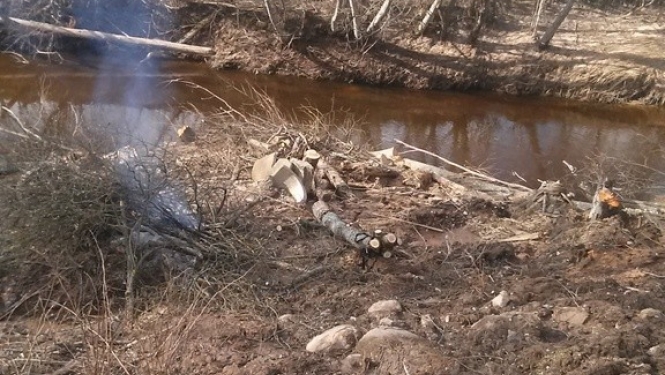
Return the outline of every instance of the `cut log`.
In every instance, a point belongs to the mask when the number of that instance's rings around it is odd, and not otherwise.
[[[265,181],[270,179],[273,166],[277,160],[276,153],[271,153],[259,159],[254,163],[251,174],[253,181],[258,182]]]
[[[338,215],[334,213],[326,203],[321,201],[316,201],[312,207],[312,211],[316,219],[329,229],[333,234],[343,239],[348,243],[359,249],[367,250],[373,252],[378,252],[380,246],[380,242],[371,242],[375,238],[370,234],[350,226],[345,223]]]
[[[300,180],[304,186],[308,195],[314,194],[315,189],[313,172],[313,168],[311,164],[299,159],[291,158],[290,160],[293,172],[295,173]]]
[[[270,176],[275,186],[288,190],[297,203],[304,203],[307,199],[307,190],[305,186],[298,176],[293,170],[291,162],[286,159],[278,159],[273,166],[271,171]]]
[[[394,234],[379,232],[381,236],[376,236],[353,227],[344,222],[338,215],[334,213],[326,203],[322,201],[316,201],[312,207],[312,211],[316,219],[336,236],[343,239],[354,247],[359,250],[359,257],[361,261],[361,265],[365,268],[368,258],[379,256],[390,257],[390,251],[398,242],[397,238]]]
[[[119,35],[115,34],[98,31],[69,28],[50,24],[10,17],[0,18],[1,23],[12,25],[18,25],[27,28],[43,32],[84,39],[100,40],[110,42],[125,44],[153,47],[174,52],[185,53],[199,55],[211,55],[215,50],[210,47],[199,46],[177,43],[161,40]]]
[[[350,192],[350,188],[345,181],[341,176],[338,171],[331,166],[324,160],[320,159],[317,164],[317,170],[321,170],[325,175],[333,186],[334,186],[336,193],[342,196],[348,195]]]
[[[317,151],[312,149],[309,149],[304,152],[303,160],[307,162],[312,165],[313,168],[316,168],[319,160],[321,156]]]

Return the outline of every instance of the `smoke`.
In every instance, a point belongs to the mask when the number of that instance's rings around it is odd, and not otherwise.
[[[154,116],[145,117],[143,110],[162,106],[171,95],[169,85],[162,83],[167,80],[163,67],[163,59],[146,48],[99,42],[88,42],[86,47],[94,56],[91,60],[95,67],[97,78],[92,96],[93,103],[107,103],[110,94],[121,98],[117,105],[126,109],[122,110],[126,115],[123,124],[116,129],[107,129],[118,147],[126,145],[154,147],[161,141],[169,125],[166,115],[160,120]],[[167,10],[154,1],[148,0],[90,0],[86,1],[74,1],[73,12],[77,28],[96,30],[123,35],[149,38],[157,36],[156,29],[172,27],[172,18]]]

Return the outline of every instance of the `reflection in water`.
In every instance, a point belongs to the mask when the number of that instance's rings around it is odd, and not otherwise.
[[[77,125],[84,124],[96,124],[95,134],[105,138],[105,144],[112,148],[116,148],[125,145],[141,146],[154,144],[158,140],[169,139],[180,124],[195,124],[200,122],[200,115],[191,111],[141,108],[124,106],[116,104],[72,104],[51,102],[47,101],[39,104],[7,103],[3,104],[21,119],[24,123],[36,128],[45,129],[45,133],[60,134],[77,134]],[[0,118],[3,123],[7,116],[3,113]],[[0,133],[0,140],[6,138],[6,134]],[[88,140],[93,143],[98,140]]]
[[[93,61],[83,65],[41,66],[36,64],[25,66],[11,62],[8,58],[0,57],[0,101],[26,121],[56,132],[74,123],[95,123],[109,131],[119,145],[137,139],[153,141],[181,125],[202,126],[199,115],[217,111],[221,104],[207,93],[180,82],[189,81],[210,90],[236,108],[246,111],[254,110],[246,96],[236,89],[249,86],[265,92],[273,98],[280,109],[297,115],[299,106],[307,105],[324,112],[335,110],[351,114],[361,120],[366,141],[376,147],[390,147],[396,138],[459,162],[480,167],[503,179],[514,180],[513,171],[528,180],[530,186],[537,185],[537,179],[557,179],[567,172],[562,159],[580,167],[596,155],[606,155],[639,164],[645,163],[658,170],[665,170],[665,159],[658,149],[665,139],[665,108],[583,105],[564,101],[372,88],[346,84],[306,81],[291,77],[254,76],[236,72],[213,72],[200,65],[177,62],[157,62],[159,69],[146,71],[121,64],[100,74]],[[43,102],[39,93],[42,84],[49,88]],[[424,161],[436,163],[435,158],[423,157]],[[646,178],[660,175],[654,171]],[[94,82],[106,82],[102,87]],[[3,114],[0,121],[8,121]]]

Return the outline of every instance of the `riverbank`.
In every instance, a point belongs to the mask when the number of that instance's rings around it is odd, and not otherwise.
[[[535,48],[530,30],[531,8],[522,2],[512,2],[501,9],[495,20],[483,30],[477,42],[471,45],[463,33],[454,33],[443,40],[436,30],[421,37],[410,36],[408,31],[387,30],[378,34],[376,38],[354,46],[344,37],[329,35],[327,22],[331,14],[309,14],[303,22],[303,36],[290,41],[290,47],[284,47],[267,23],[263,29],[249,23],[239,23],[230,17],[218,18],[215,56],[210,63],[216,67],[232,67],[263,74],[285,74],[302,76],[314,79],[330,79],[374,85],[394,85],[417,89],[452,90],[466,91],[485,90],[514,95],[551,96],[594,102],[611,103],[665,104],[665,63],[659,52],[665,49],[665,39],[662,35],[665,24],[661,8],[645,8],[630,13],[628,8],[596,9],[581,4],[575,7],[555,35],[550,48],[540,51]],[[559,7],[549,7],[543,19],[552,20]]]
[[[531,1],[491,2],[484,3],[463,1],[441,6],[421,33],[415,33],[426,11],[419,6],[393,3],[386,17],[369,33],[364,32],[360,39],[355,38],[349,9],[341,8],[332,32],[331,21],[335,13],[334,2],[308,5],[295,0],[274,5],[269,14],[262,4],[252,2],[220,3],[189,1],[170,4],[160,1],[145,9],[138,5],[128,8],[110,1],[98,11],[89,3],[62,9],[57,4],[30,10],[30,4],[18,9],[17,15],[73,27],[154,38],[212,47],[215,55],[206,59],[211,66],[221,69],[238,69],[258,74],[294,75],[317,80],[333,80],[379,86],[392,86],[431,90],[488,91],[524,96],[545,96],[566,98],[589,102],[661,105],[665,103],[665,65],[660,52],[665,49],[663,5],[658,3],[640,7],[629,7],[606,2],[576,4],[555,35],[548,49],[537,49],[532,34],[533,5]],[[4,39],[9,48],[39,51],[38,55],[54,58],[48,51],[97,49],[99,44],[30,36],[24,31]],[[356,18],[358,30],[366,30],[381,2],[360,3]],[[539,36],[550,23],[564,4],[548,3],[541,18]]]

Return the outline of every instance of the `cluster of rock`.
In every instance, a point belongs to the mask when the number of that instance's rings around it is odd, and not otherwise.
[[[362,335],[359,329],[354,324],[343,324],[331,328],[311,339],[306,348],[307,352],[334,354],[351,351],[340,363],[341,370],[347,374],[363,373],[367,366],[373,366],[381,373],[438,374],[449,369],[453,362],[451,358],[446,356],[439,345],[404,328],[404,324],[401,320],[403,309],[400,303],[395,300],[384,300],[375,303],[368,308],[367,314],[375,326]],[[425,316],[420,319],[424,327],[433,323],[431,317]]]
[[[445,345],[441,345],[445,332],[430,314],[419,315],[419,327],[413,327],[420,335],[407,328],[402,305],[397,300],[384,300],[375,303],[368,308],[366,316],[371,322],[371,328],[364,333],[358,326],[361,319],[351,319],[350,323],[335,326],[312,338],[306,346],[307,352],[344,359],[339,360],[340,371],[347,374],[371,373],[376,374],[444,374],[457,371],[458,361],[449,355]],[[542,305],[534,309],[517,307],[509,292],[502,291],[477,310],[480,316],[463,334],[489,341],[495,336],[505,344],[519,346],[533,339],[550,342],[558,342],[569,339],[568,331],[590,329],[591,312],[589,306],[558,306]],[[638,311],[635,316],[636,321],[665,320],[665,315],[657,309],[649,308]],[[665,360],[665,343],[644,349],[655,360],[661,357]],[[279,318],[280,328],[287,329],[297,318],[291,314]],[[539,331],[548,337],[543,338],[531,337]],[[551,322],[549,330],[543,326],[543,321]]]

